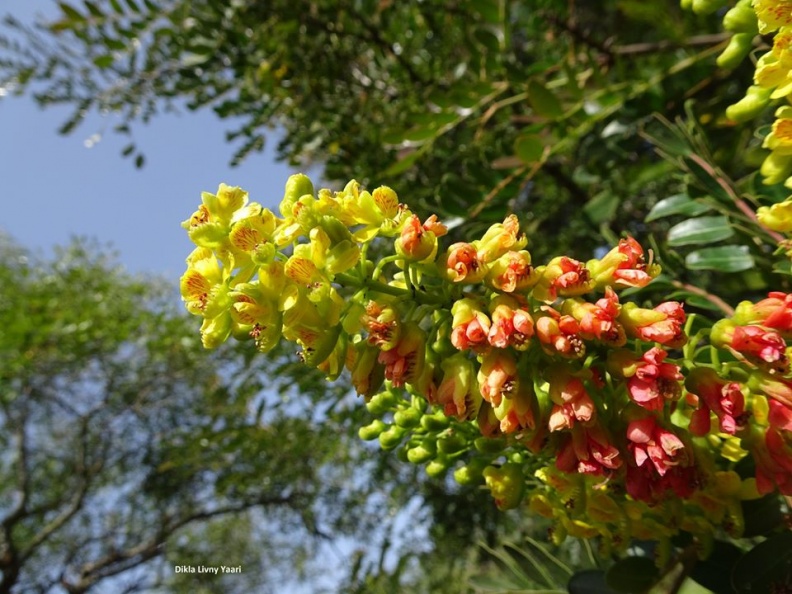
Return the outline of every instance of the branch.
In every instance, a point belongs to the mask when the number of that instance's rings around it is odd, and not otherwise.
[[[162,519],[161,526],[157,533],[147,540],[127,549],[112,551],[96,561],[83,565],[79,572],[79,579],[75,582],[68,581],[65,577],[61,577],[61,585],[71,594],[82,594],[102,579],[116,575],[142,564],[162,554],[166,540],[178,530],[192,523],[230,514],[241,512],[259,505],[294,505],[296,498],[292,495],[287,496],[262,497],[214,509],[197,512],[175,520],[166,517]]]
[[[730,38],[732,33],[724,32],[721,33],[693,36],[681,41],[665,40],[657,42],[647,42],[610,47],[612,54],[619,56],[647,54],[673,50],[688,47],[696,47],[716,45]]]
[[[727,316],[733,316],[735,309],[719,297],[710,293],[703,289],[693,285],[674,280],[671,284],[677,288],[682,289],[700,296],[708,300],[720,309]]]

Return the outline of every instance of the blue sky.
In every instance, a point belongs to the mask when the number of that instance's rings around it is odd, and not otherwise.
[[[128,141],[111,132],[116,120],[97,116],[90,118],[69,136],[59,136],[56,129],[67,119],[70,109],[57,107],[41,111],[30,98],[8,95],[0,100],[0,177],[4,182],[0,227],[25,247],[48,254],[53,246],[66,243],[73,235],[88,236],[113,245],[122,263],[131,271],[165,275],[178,281],[191,245],[178,223],[189,217],[199,203],[201,191],[215,191],[220,182],[241,186],[250,192],[252,199],[272,207],[281,200],[283,185],[293,169],[274,162],[275,137],[270,137],[265,153],[255,154],[236,169],[228,166],[234,148],[223,139],[229,124],[217,119],[210,110],[159,115],[147,126],[134,126],[135,141],[147,156],[147,164],[141,171],[119,153]],[[22,21],[32,22],[35,15],[51,15],[57,11],[55,0],[4,0],[0,5],[0,17],[10,13]],[[102,140],[88,149],[84,142],[96,133],[102,134]]]

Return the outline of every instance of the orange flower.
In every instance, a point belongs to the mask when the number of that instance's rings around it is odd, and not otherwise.
[[[491,403],[494,407],[498,407],[504,397],[510,398],[515,389],[518,380],[516,362],[513,355],[509,351],[494,349],[484,354],[478,376],[478,380],[482,396],[486,401]]]
[[[530,345],[529,341],[534,332],[533,320],[529,312],[521,307],[517,301],[505,296],[498,296],[491,301],[490,308],[492,323],[488,335],[489,344],[498,348],[504,348],[511,346],[518,350],[526,350]]]
[[[571,315],[580,323],[580,336],[587,340],[595,339],[612,346],[618,347],[624,345],[626,341],[625,329],[616,320],[621,310],[617,296],[611,288],[607,286],[605,296],[594,303],[571,298],[566,300],[563,305],[562,311]]]
[[[580,330],[578,322],[571,316],[561,314],[549,306],[542,306],[543,315],[535,320],[535,332],[545,350],[551,354],[559,354],[565,357],[574,358],[579,358],[585,355],[585,345],[579,334]]]
[[[618,318],[626,330],[628,336],[650,342],[656,342],[671,348],[679,348],[687,342],[683,327],[685,320],[685,315],[682,304],[678,302],[664,302],[651,310],[640,308],[633,303],[627,303],[622,306],[622,311]]]
[[[477,255],[477,251],[474,245],[462,242],[458,242],[449,247],[446,258],[446,273],[449,279],[454,282],[475,283],[479,282],[487,275],[488,269],[485,263],[480,260]]]
[[[451,342],[459,350],[471,349],[475,351],[480,351],[487,346],[491,323],[488,317],[481,309],[479,303],[472,299],[464,298],[455,302],[451,311],[453,316]]]
[[[554,301],[559,296],[578,296],[592,291],[596,285],[596,281],[591,278],[590,272],[581,262],[564,256],[554,258],[546,265],[541,278],[533,291],[533,296],[538,299],[549,303]]]
[[[487,281],[491,287],[498,291],[510,293],[527,289],[535,285],[541,277],[541,270],[531,267],[531,257],[528,251],[522,250],[520,251],[508,251],[493,262],[487,276]]]

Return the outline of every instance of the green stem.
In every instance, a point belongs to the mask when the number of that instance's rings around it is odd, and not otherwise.
[[[335,281],[342,285],[366,289],[366,290],[382,294],[405,298],[411,298],[418,303],[425,305],[432,305],[436,306],[446,303],[445,298],[438,296],[433,296],[414,288],[411,290],[393,286],[370,279],[361,279],[346,273],[335,274]]]

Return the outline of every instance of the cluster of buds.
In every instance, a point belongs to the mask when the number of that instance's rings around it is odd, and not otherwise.
[[[627,236],[602,257],[584,262],[565,255],[535,266],[515,215],[493,225],[477,240],[440,245],[448,229],[432,215],[422,222],[385,186],[368,193],[353,180],[341,192],[316,191],[306,176],[290,177],[278,215],[249,199],[243,190],[222,185],[216,194],[205,193],[198,211],[183,224],[197,247],[188,259],[180,290],[189,312],[203,317],[203,345],[212,348],[230,337],[252,340],[261,352],[269,351],[282,339],[299,344],[301,359],[334,379],[347,369],[355,390],[376,418],[360,430],[361,438],[374,439],[437,476],[453,468],[459,483],[485,483],[502,510],[521,506],[527,485],[531,485],[530,508],[555,520],[555,535],[599,535],[614,545],[645,537],[648,524],[634,521],[638,517],[674,517],[651,537],[669,538],[680,529],[705,537],[722,525],[739,531],[739,500],[775,489],[792,494],[792,382],[785,340],[792,334],[792,297],[775,293],[757,304],[740,304],[734,317],[715,324],[709,348],[730,359],[725,371],[686,351],[704,348],[687,336],[683,304],[669,300],[654,307],[622,300],[620,290],[645,288],[661,271],[635,240]],[[743,481],[724,465],[751,453],[757,460],[756,477]]]
[[[786,0],[740,0],[723,15],[723,26],[732,36],[729,43],[716,62],[721,68],[730,69],[737,67],[756,47],[757,35],[773,35],[772,47],[756,60],[753,86],[749,87],[741,100],[727,108],[726,115],[731,121],[744,122],[757,118],[773,101],[792,99],[792,3]],[[778,107],[769,133],[764,138],[763,147],[770,150],[759,169],[766,185],[783,184],[792,190],[792,107],[786,104]],[[782,202],[758,208],[757,215],[759,222],[769,230],[781,233],[792,233],[792,197]],[[682,7],[701,13],[709,13],[721,8],[726,3],[721,0],[682,0]],[[790,240],[781,240],[781,252],[792,255]]]

